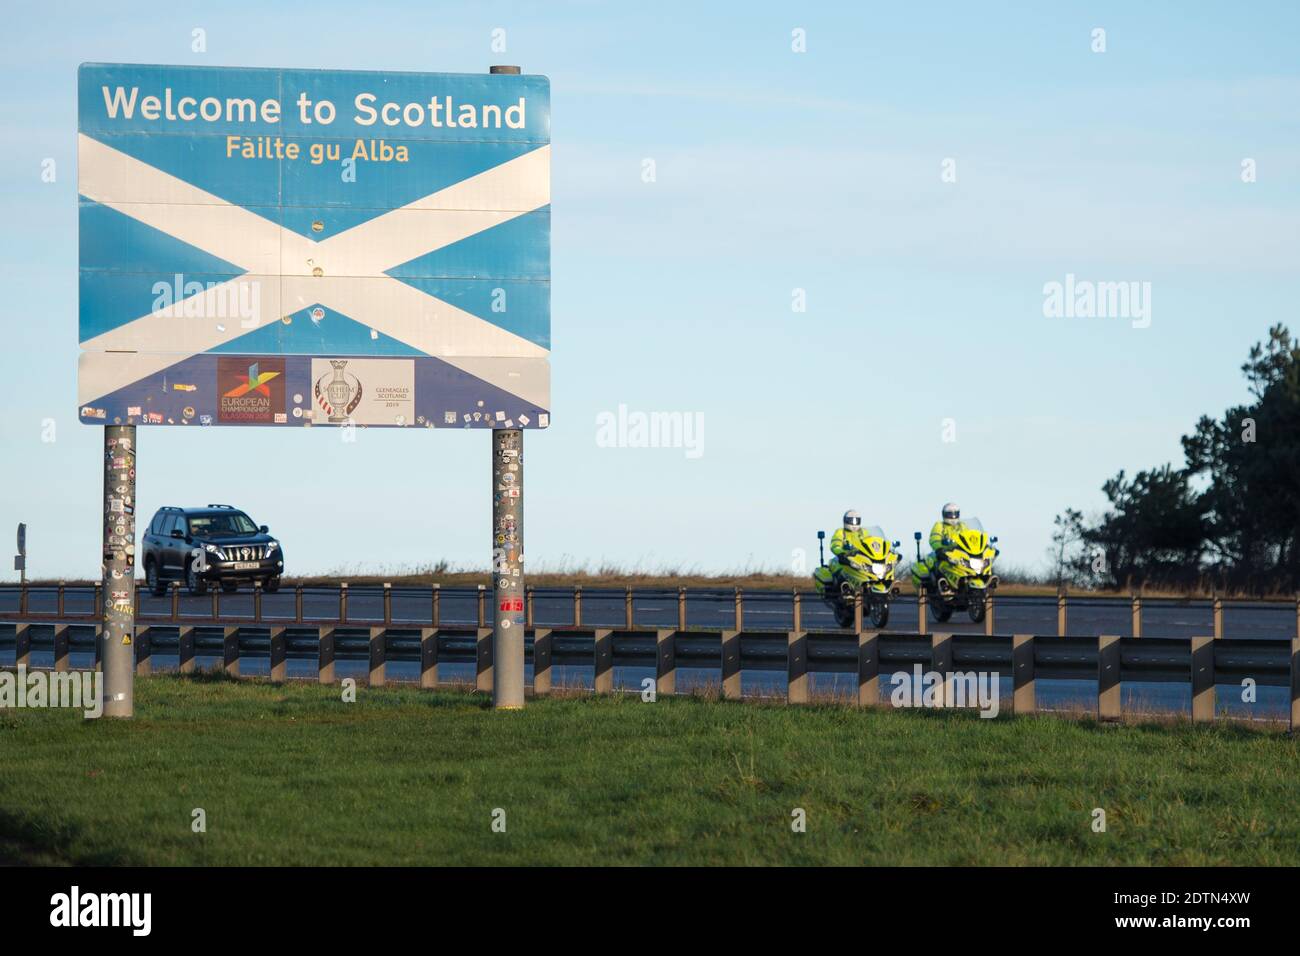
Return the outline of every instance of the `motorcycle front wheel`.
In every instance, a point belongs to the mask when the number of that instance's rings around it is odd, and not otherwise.
[[[870,611],[870,621],[875,629],[884,629],[887,625],[889,618],[890,608],[888,600],[882,599],[873,602]]]
[[[854,616],[853,609],[843,604],[837,602],[833,609],[836,625],[842,628],[853,626]]]
[[[968,602],[967,613],[972,623],[981,623],[986,618],[986,598],[982,595],[975,597],[971,597]]]
[[[931,612],[936,621],[940,623],[945,623],[951,618],[953,611],[952,606],[945,602],[943,598],[937,595],[931,595],[929,599]]]

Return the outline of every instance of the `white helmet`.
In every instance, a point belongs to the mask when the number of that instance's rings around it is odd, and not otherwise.
[[[949,502],[943,506],[942,511],[943,522],[947,525],[952,526],[956,526],[960,521],[960,510],[957,504],[953,502]]]
[[[844,513],[843,520],[844,530],[855,532],[861,530],[861,519],[859,513],[855,510],[850,509]]]

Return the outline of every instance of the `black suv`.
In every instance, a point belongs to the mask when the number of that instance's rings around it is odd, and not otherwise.
[[[143,563],[148,585],[152,593],[159,596],[166,592],[168,579],[182,579],[192,595],[204,594],[210,582],[219,582],[225,591],[236,591],[239,581],[260,580],[266,592],[278,591],[283,567],[283,553],[279,542],[270,536],[267,526],[258,526],[243,512],[228,505],[211,504],[205,507],[163,507],[157,511],[142,539]]]

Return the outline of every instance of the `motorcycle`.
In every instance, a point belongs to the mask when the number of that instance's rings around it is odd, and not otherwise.
[[[823,549],[825,531],[818,531],[820,566],[813,571],[815,586],[819,595],[832,611],[839,627],[853,626],[855,601],[858,595],[862,596],[864,613],[874,629],[882,629],[888,624],[891,598],[899,592],[894,573],[900,557],[897,541],[890,543],[879,526],[870,526],[859,533],[859,547],[847,549],[826,563]]]
[[[920,554],[921,531],[915,532],[917,559],[912,569],[913,586],[926,588],[927,599],[932,616],[940,623],[948,621],[955,610],[965,610],[973,624],[985,620],[989,595],[997,588],[999,581],[993,570],[993,564],[1000,551],[995,546],[998,537],[989,538],[979,518],[964,520],[957,530],[946,529],[943,546],[923,559]]]

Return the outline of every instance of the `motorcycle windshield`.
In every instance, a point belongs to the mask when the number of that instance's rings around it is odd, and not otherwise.
[[[882,529],[877,525],[873,525],[866,528],[862,534],[863,544],[869,555],[875,561],[882,561],[886,559],[889,553],[890,547]]]
[[[963,519],[961,524],[951,536],[951,540],[961,549],[971,556],[978,556],[982,555],[988,543],[982,522],[977,518]]]
[[[877,525],[863,527],[858,536],[858,553],[873,561],[883,561],[888,554],[889,545],[881,528]]]

